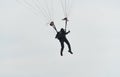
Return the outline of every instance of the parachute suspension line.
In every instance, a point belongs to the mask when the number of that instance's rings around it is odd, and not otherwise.
[[[72,0],[68,0],[68,8],[67,12],[68,16],[67,14],[68,17],[70,14],[71,9],[72,5]]]
[[[61,2],[62,7],[64,15],[65,17],[65,9],[64,4],[62,0],[60,0]]]
[[[69,9],[70,1],[71,0],[67,0],[66,4],[66,8],[67,12],[66,10],[67,14],[67,18],[68,16]]]
[[[68,18],[68,12],[69,6],[68,8],[69,4],[69,0],[61,0],[62,7],[64,15],[65,18],[61,20],[65,21],[65,32],[67,30]]]
[[[63,11],[65,17],[68,17],[70,13],[72,4],[72,0],[61,0],[61,3]]]
[[[47,16],[47,22],[50,21],[50,17],[49,14],[45,8],[41,7],[41,11],[43,11],[43,13],[45,13],[46,16]],[[39,0],[36,1],[38,2],[38,5],[42,5],[41,2]],[[40,6],[39,7],[40,7]]]
[[[45,0],[44,1],[46,5],[45,6],[48,11],[48,13],[50,17],[50,21],[52,21],[52,17],[51,14],[48,4],[49,3]]]
[[[26,0],[22,0],[25,2],[22,3],[21,1],[21,4],[26,7],[29,8],[29,6],[32,10],[36,11],[36,10],[32,5],[31,7],[31,3],[30,5]],[[38,16],[38,14],[32,11],[34,14]],[[24,5],[23,3],[24,3],[28,5],[26,6]],[[19,1],[17,0],[15,1],[20,2],[20,0]]]
[[[65,30],[66,32],[68,22],[68,18],[70,13],[72,4],[72,0],[61,0],[61,3],[64,15],[65,16],[64,19],[61,19],[65,21]]]
[[[51,16],[50,11],[48,5],[48,3],[44,0],[43,0],[45,4],[43,10],[44,8],[47,13],[48,13],[49,19],[50,22],[51,20]],[[40,2],[40,1],[39,0],[39,2]]]
[[[27,0],[23,0],[26,5],[28,5],[28,7],[29,7],[35,11],[37,12],[35,13],[40,16],[39,14],[36,13],[42,13],[43,12],[39,12],[37,8],[29,2]],[[45,17],[44,13],[43,14]],[[46,21],[46,18],[45,19]]]
[[[68,2],[67,1],[69,0],[61,0],[61,3],[63,11],[65,17],[67,17],[68,6]]]
[[[53,4],[54,6],[53,0],[51,0],[51,14],[53,22],[54,20],[54,7]]]
[[[46,18],[47,22],[49,18],[48,14],[43,10],[45,9],[42,10],[37,2],[37,0],[32,0],[32,1],[37,9],[40,11],[38,12],[43,14],[42,15]]]
[[[64,4],[65,2],[65,17],[67,17],[67,0],[65,0]]]
[[[50,9],[51,19],[52,19],[50,23],[50,27],[51,25],[55,31],[58,32],[58,31],[54,23],[54,1],[53,0],[49,1],[51,2],[50,5],[51,8],[48,9]]]
[[[65,0],[65,4],[66,12],[66,17],[68,17],[68,11],[69,7],[68,9],[69,5],[69,0]]]

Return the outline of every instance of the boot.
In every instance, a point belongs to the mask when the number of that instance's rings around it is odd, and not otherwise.
[[[72,54],[73,54],[73,53],[70,49],[68,52]]]

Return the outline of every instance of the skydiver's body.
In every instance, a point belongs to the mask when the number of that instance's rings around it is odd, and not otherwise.
[[[71,32],[70,31],[66,32],[62,27],[61,30],[58,32],[57,33],[55,38],[56,38],[60,41],[61,47],[61,52],[60,53],[62,57],[63,55],[64,43],[64,41],[67,45],[69,49],[68,52],[71,52],[69,53],[73,54],[71,50],[71,47],[69,42],[66,37],[67,34]]]
[[[50,27],[51,25],[55,30],[57,33],[55,38],[56,38],[60,41],[61,47],[60,55],[63,56],[64,42],[66,43],[69,49],[68,52],[71,52],[69,53],[73,54],[71,50],[71,47],[69,42],[66,37],[67,34],[71,32],[70,31],[66,32],[67,20],[68,22],[67,16],[66,18],[62,19],[66,21],[65,24],[65,31],[62,27],[61,30],[58,32],[53,21],[50,23]]]

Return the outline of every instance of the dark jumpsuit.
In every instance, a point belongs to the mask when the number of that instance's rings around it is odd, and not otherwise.
[[[69,42],[66,37],[66,35],[70,32],[67,32],[63,30],[59,31],[61,32],[57,32],[56,37],[54,38],[56,38],[60,41],[61,47],[61,52],[60,53],[62,57],[63,55],[64,43],[64,41],[67,45],[69,49],[68,53],[69,51],[72,55],[73,54],[71,50],[71,47]]]

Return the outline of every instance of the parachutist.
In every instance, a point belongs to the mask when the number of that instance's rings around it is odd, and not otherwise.
[[[67,45],[69,49],[68,53],[69,51],[72,55],[73,54],[71,50],[71,47],[69,42],[66,37],[67,34],[71,32],[70,31],[66,32],[62,27],[61,30],[58,32],[57,33],[55,38],[56,38],[60,41],[61,47],[60,55],[63,56],[64,43],[64,41]]]
[[[67,38],[66,37],[67,34],[71,32],[70,31],[66,32],[67,22],[68,20],[66,16],[63,20],[65,20],[65,29],[61,28],[62,29],[58,32],[55,25],[53,21],[50,22],[50,26],[52,26],[55,30],[57,33],[55,37],[56,38],[58,39],[61,45],[61,48],[60,55],[63,56],[64,42],[66,43],[69,49],[68,52],[72,54],[74,53],[71,51],[71,46]]]
[[[67,26],[69,19],[68,21],[69,12],[70,14],[70,9],[72,2],[71,0],[61,0],[61,3],[64,15],[64,18],[62,19],[65,23],[65,28],[63,29],[62,27],[60,31],[58,31],[53,20],[54,20],[54,13],[53,12],[55,11],[53,11],[56,7],[54,9],[53,5],[54,6],[53,4],[56,2],[53,1],[51,2],[48,0],[43,1],[45,0],[18,0],[20,1],[16,0],[16,1],[24,6],[24,5],[31,9],[31,13],[32,12],[36,15],[38,16],[41,15],[39,16],[43,15],[43,20],[45,18],[46,21],[50,21],[49,24],[52,28],[53,26],[53,29],[56,31],[57,35],[56,33],[56,38],[60,41],[61,47],[61,53],[60,51],[61,55],[62,56],[63,56],[64,42],[66,43],[69,49],[68,53],[69,51],[72,55],[73,54],[71,50],[71,47],[69,42],[66,37],[67,34],[71,32],[69,30],[67,33]],[[59,13],[58,16],[59,18]],[[59,8],[58,9],[59,11]]]

